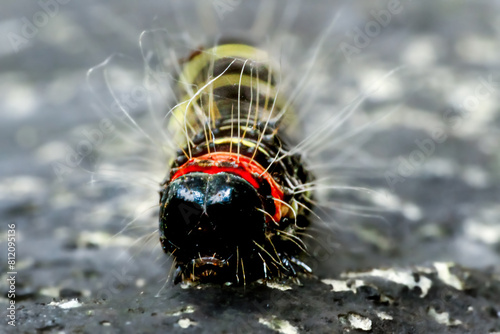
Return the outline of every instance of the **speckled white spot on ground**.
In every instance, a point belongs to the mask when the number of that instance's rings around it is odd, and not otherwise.
[[[424,238],[432,239],[433,238],[435,239],[440,238],[444,236],[446,232],[439,224],[435,222],[427,221],[426,223],[421,225],[418,229],[418,234]]]
[[[377,315],[380,319],[385,320],[393,320],[393,317],[390,315],[384,312],[377,312]]]
[[[325,284],[333,286],[331,291],[337,292],[346,291],[351,291],[356,292],[352,288],[347,285],[347,281],[343,280],[327,279],[322,279],[321,281]]]
[[[434,273],[434,270],[433,269],[429,267],[415,266],[416,270],[420,273],[430,274]]]
[[[179,316],[183,314],[189,314],[194,312],[195,310],[195,308],[193,306],[189,305],[185,307],[184,307],[179,310],[173,312],[167,313],[166,314],[170,316]]]
[[[475,62],[481,64],[486,67],[486,63],[496,63],[498,59],[498,51],[499,45],[496,39],[492,38],[488,38],[484,36],[477,34],[468,34],[461,39],[460,38],[455,46],[457,53],[461,56],[463,60],[470,62]]]
[[[18,79],[12,79],[9,74],[0,76],[0,82],[8,82],[9,84],[0,86],[0,113],[4,119],[13,119],[17,120],[22,119],[26,119],[34,114],[35,111],[39,109],[39,101],[41,101],[34,89]]]
[[[355,313],[350,313],[348,316],[348,320],[350,324],[353,328],[359,329],[364,331],[368,331],[372,329],[372,321],[368,318]]]
[[[415,287],[419,287],[422,291],[420,297],[425,297],[432,285],[432,281],[426,277],[420,276],[419,282],[416,281],[414,276],[413,276],[412,272],[404,270],[388,269],[384,270],[380,269],[375,269],[369,272],[353,273],[355,272],[344,273],[340,276],[352,278],[363,277],[371,276],[384,278],[399,284],[405,285],[412,289]]]
[[[443,178],[451,178],[457,174],[457,168],[456,163],[449,159],[434,157],[428,160],[422,167],[422,172],[429,175],[438,177]]]
[[[77,242],[82,245],[91,244],[99,245],[101,247],[110,247],[114,246],[123,247],[128,247],[134,244],[137,240],[137,239],[122,234],[114,235],[104,232],[96,232],[82,231],[79,235]]]
[[[298,334],[299,332],[297,328],[291,325],[288,321],[284,320],[277,319],[274,315],[271,319],[259,318],[259,323],[264,325],[271,329],[283,334]]]
[[[70,154],[67,145],[62,142],[58,141],[51,141],[45,144],[44,144],[38,148],[35,152],[35,158],[41,163],[50,163],[55,162],[58,160],[62,163],[66,165],[67,163],[65,160],[67,155]]]
[[[194,285],[192,282],[181,282],[180,285],[181,289],[189,289],[195,286]]]
[[[433,264],[436,269],[438,277],[442,282],[459,290],[463,290],[463,284],[458,277],[450,272],[450,268],[454,266],[454,264],[452,263],[437,262]]]
[[[57,77],[51,82],[47,84],[46,90],[44,95],[47,100],[56,105],[67,103],[69,103],[71,98],[73,98],[75,94],[75,90],[81,83],[81,74],[77,73],[78,74],[67,74]]]
[[[363,72],[360,83],[362,92],[363,91],[369,92],[369,96],[371,100],[383,100],[392,99],[396,98],[401,95],[402,90],[401,89],[402,85],[399,79],[395,75],[391,75],[386,77],[389,71],[385,72],[386,71],[370,69]]]
[[[391,305],[394,303],[394,298],[391,297],[383,294],[381,294],[380,297],[380,303],[387,303]]]
[[[372,196],[369,196],[368,199],[371,199],[374,204],[385,207],[389,209],[399,208],[398,207],[401,201],[400,198],[393,193],[388,192],[387,189],[376,189]]]
[[[407,203],[403,205],[402,210],[403,215],[408,219],[413,221],[417,221],[421,219],[423,215],[421,210],[420,207],[413,203]]]
[[[79,194],[77,192],[60,191],[56,192],[49,198],[50,204],[54,209],[61,209],[75,206],[77,205],[80,198],[77,194]]]
[[[181,328],[185,329],[191,326],[196,326],[197,324],[197,322],[192,321],[188,318],[182,318],[184,319],[179,319],[178,324]]]
[[[496,115],[496,110],[497,106],[494,98],[496,91],[496,86],[499,79],[495,76],[491,74],[480,77],[472,77],[468,79],[459,80],[452,91],[448,94],[450,102],[460,115],[451,129],[454,135],[460,138],[476,138],[480,135],[494,122]]]
[[[401,211],[407,219],[415,221],[421,219],[422,213],[420,207],[413,203],[407,202],[402,202],[402,200],[394,194],[388,192],[387,189],[380,189],[379,191],[375,191],[375,193],[367,199],[371,199],[372,202],[378,206],[382,206],[388,209]]]
[[[18,198],[25,198],[30,195],[36,193],[39,189],[43,189],[46,185],[46,183],[43,179],[35,177],[29,176],[18,176],[4,179],[0,184],[0,199],[5,198],[5,199]]]
[[[58,302],[54,301],[48,304],[50,306],[56,306],[60,308],[65,309],[77,308],[83,306],[83,303],[82,303],[76,299],[71,299],[73,300],[62,302]]]
[[[282,284],[274,282],[266,282],[266,286],[273,289],[277,289],[283,291],[291,290],[292,288],[291,286],[284,284]]]
[[[438,47],[442,42],[436,39],[438,38],[427,36],[422,36],[410,42],[402,54],[402,63],[421,68],[425,68],[435,63],[437,58],[436,50],[440,50]]]
[[[142,278],[140,278],[135,281],[135,286],[139,288],[144,287],[146,283],[146,280]]]
[[[432,307],[430,307],[428,311],[428,315],[432,317],[436,322],[449,326],[456,326],[461,324],[463,323],[459,320],[451,319],[450,320],[449,313],[445,312],[441,313],[436,312],[436,310]]]
[[[364,281],[362,280],[358,280],[350,281],[346,280],[326,279],[322,279],[321,281],[325,284],[333,286],[331,291],[335,292],[350,291],[351,291],[355,293],[357,288],[366,285]]]
[[[464,231],[465,235],[473,239],[478,240],[482,242],[487,244],[492,245],[496,244],[500,242],[500,226],[497,220],[500,213],[500,207],[496,206],[492,206],[487,208],[482,209],[474,218],[467,219],[464,223]]]
[[[53,298],[57,298],[59,295],[60,289],[57,287],[48,287],[40,289],[39,293],[44,296],[52,297]]]
[[[477,166],[466,166],[462,172],[462,179],[469,185],[476,188],[484,188],[488,186],[491,182],[486,171],[482,168]]]

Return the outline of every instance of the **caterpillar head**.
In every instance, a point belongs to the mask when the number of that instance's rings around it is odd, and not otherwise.
[[[262,264],[259,254],[259,245],[264,243],[266,235],[266,220],[263,200],[255,188],[244,179],[236,175],[224,172],[213,174],[194,172],[179,177],[165,185],[161,193],[160,206],[160,240],[164,251],[173,254],[178,269],[176,281],[187,279],[193,280],[222,282],[237,281],[245,274],[245,264],[248,270],[252,270],[249,266],[256,260]]]

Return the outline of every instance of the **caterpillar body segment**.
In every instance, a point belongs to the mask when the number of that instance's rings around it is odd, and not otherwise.
[[[183,143],[171,165],[169,173],[161,185],[159,227],[161,244],[164,251],[173,255],[176,267],[175,282],[209,282],[245,284],[249,281],[296,278],[299,271],[311,271],[306,265],[297,259],[305,247],[299,235],[309,225],[312,197],[311,191],[297,191],[314,179],[304,166],[300,155],[289,153],[290,144],[284,131],[293,123],[292,111],[285,92],[280,91],[280,76],[264,51],[246,44],[228,43],[194,53],[183,65],[180,71],[176,92],[179,102],[172,112],[169,128],[170,132],[178,129],[175,141]]]

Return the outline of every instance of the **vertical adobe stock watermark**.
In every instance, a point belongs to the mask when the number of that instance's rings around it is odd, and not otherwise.
[[[358,55],[361,51],[369,46],[375,38],[379,36],[385,28],[387,28],[395,15],[402,13],[404,8],[400,0],[389,0],[385,9],[376,10],[374,9],[370,10],[370,14],[373,19],[369,21],[362,27],[356,26],[346,33],[350,40],[349,42],[343,41],[339,46],[348,63],[350,63],[353,56]]]
[[[16,265],[16,225],[13,223],[7,225],[8,228],[7,233],[7,269],[7,280],[8,286],[7,297],[9,302],[7,308],[7,322],[9,326],[16,327],[16,280],[17,276]]]
[[[11,32],[7,33],[7,38],[12,48],[16,53],[20,50],[32,40],[37,37],[41,29],[43,29],[50,21],[54,17],[59,14],[61,5],[67,4],[72,0],[40,0],[36,3],[42,9],[34,13],[30,19],[25,16],[20,19],[22,24],[19,32]]]
[[[493,75],[490,74],[487,78],[481,77],[478,78],[473,92],[467,96],[457,105],[453,108],[446,109],[440,116],[444,126],[433,130],[430,137],[423,139],[417,139],[414,141],[416,148],[406,157],[400,156],[397,158],[398,162],[392,169],[385,172],[385,179],[391,190],[394,191],[397,184],[405,182],[405,180],[413,175],[435,152],[438,145],[443,143],[448,139],[447,130],[455,128],[461,125],[470,117],[472,113],[476,111],[481,101],[490,98],[500,90],[500,81],[494,81]]]
[[[216,0],[212,2],[212,4],[220,20],[222,20],[225,18],[226,14],[233,12],[242,2],[242,0]]]

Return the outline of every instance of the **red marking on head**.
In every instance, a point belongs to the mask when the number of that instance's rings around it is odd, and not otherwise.
[[[170,182],[183,175],[194,172],[201,172],[209,174],[215,174],[225,172],[239,176],[251,184],[254,188],[259,189],[262,179],[266,181],[270,186],[272,195],[274,199],[275,213],[272,218],[276,224],[279,224],[281,217],[281,207],[284,196],[282,188],[262,166],[254,160],[248,157],[236,153],[222,152],[213,152],[189,160],[181,166],[171,175]]]

